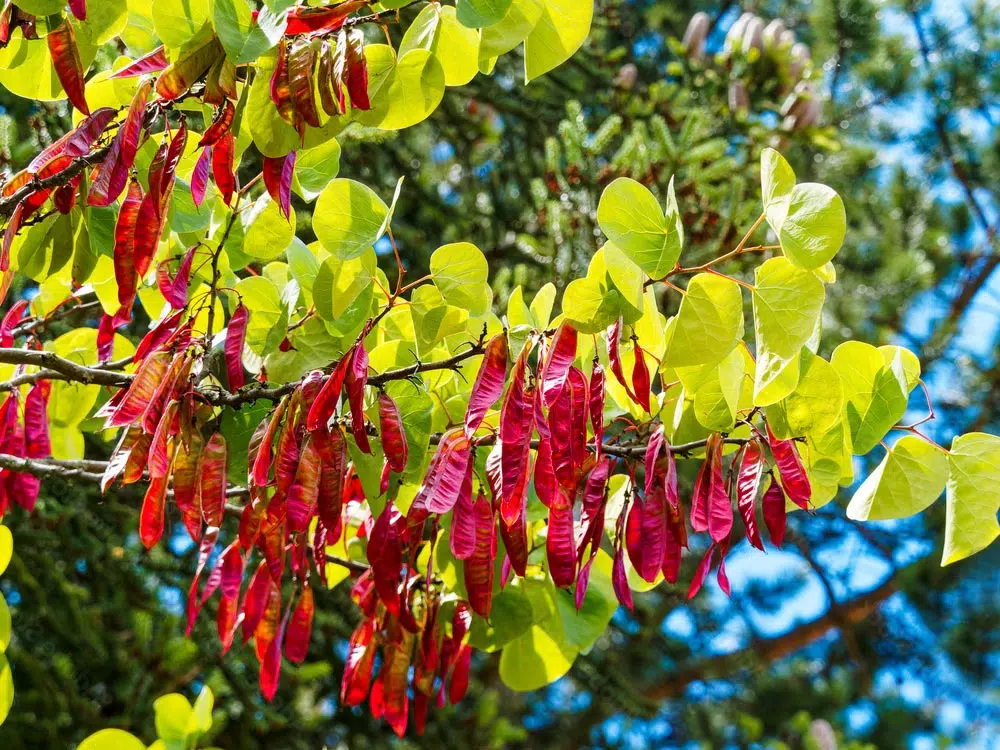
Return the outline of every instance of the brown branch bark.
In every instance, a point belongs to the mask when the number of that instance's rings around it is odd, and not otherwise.
[[[732,673],[748,663],[769,663],[782,658],[816,641],[832,629],[859,624],[871,614],[898,589],[894,575],[874,589],[846,602],[832,606],[825,615],[799,626],[780,636],[764,639],[757,639],[744,649],[702,660],[658,682],[644,687],[640,692],[655,702],[679,696],[689,684],[695,681],[723,677]]]

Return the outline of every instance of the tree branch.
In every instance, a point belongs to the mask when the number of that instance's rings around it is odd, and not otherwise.
[[[133,376],[116,371],[131,362],[131,358],[93,367],[79,364],[49,351],[44,351],[14,348],[0,348],[0,363],[5,364],[34,366],[42,368],[39,372],[23,374],[0,384],[0,391],[8,391],[18,386],[44,379],[77,382],[89,385],[127,386],[131,381]]]

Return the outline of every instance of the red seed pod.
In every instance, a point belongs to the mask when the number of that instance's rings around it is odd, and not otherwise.
[[[228,450],[226,440],[220,432],[215,432],[205,446],[199,466],[201,507],[205,523],[211,527],[220,527],[224,515],[228,467]]]
[[[215,528],[208,528],[201,540],[196,571],[189,589],[187,601],[187,619],[186,636],[190,636],[196,619],[201,607],[202,598],[198,597],[198,583],[217,541],[219,529]],[[206,584],[207,595],[203,598],[208,599],[214,589],[209,590],[208,584]],[[221,570],[219,578],[221,579]]]
[[[171,401],[166,406],[157,424],[150,447],[148,462],[149,473],[152,480],[168,476],[171,459],[171,445],[169,440],[177,417],[179,402]]]
[[[628,584],[626,571],[624,561],[624,552],[620,544],[617,548],[613,564],[612,573],[612,581],[616,596],[620,604],[633,611],[634,607],[631,590]]]
[[[767,430],[768,442],[777,465],[780,478],[785,491],[790,499],[803,510],[808,509],[811,493],[810,482],[793,440],[777,440],[768,425]]]
[[[162,535],[164,526],[164,511],[168,479],[164,476],[160,476],[151,479],[150,484],[144,499],[140,515],[139,531],[140,540],[146,549],[150,549],[157,544]]]
[[[569,588],[573,583],[576,577],[576,563],[574,525],[572,507],[553,507],[549,509],[546,545],[549,572],[555,585],[562,588]]]
[[[107,489],[124,471],[129,459],[131,451],[141,433],[141,429],[133,427],[123,431],[119,442],[112,453],[107,466],[103,474],[101,484],[102,495]]]
[[[106,421],[106,427],[120,427],[134,423],[143,413],[153,396],[157,386],[163,378],[172,359],[169,353],[160,351],[152,354],[142,361],[126,394],[114,412]]]
[[[282,157],[264,157],[262,170],[264,182],[271,199],[277,203],[283,215],[288,219],[290,214],[291,187],[294,174],[294,166],[297,154],[293,151]]]
[[[274,580],[269,568],[268,591],[264,611],[259,620],[257,626],[254,630],[254,640],[255,654],[260,662],[264,660],[272,643],[277,637],[280,623],[281,611],[281,589]]]
[[[376,652],[374,641],[376,626],[374,618],[367,618],[362,620],[351,636],[343,673],[340,698],[343,704],[350,706],[360,705],[367,696],[370,688]]]
[[[272,701],[276,692],[280,676],[282,643],[285,635],[286,622],[284,619],[280,625],[278,631],[266,650],[264,658],[261,663],[259,679],[259,684],[262,695],[268,702]]]
[[[231,101],[225,98],[222,104],[218,109],[212,122],[205,131],[198,144],[199,148],[212,146],[220,140],[225,134],[230,132],[230,129],[235,116],[235,108]]]
[[[576,358],[577,342],[577,332],[568,321],[563,321],[556,331],[542,373],[542,384],[541,389],[542,403],[545,408],[550,408],[560,396],[566,383],[568,373]]]
[[[188,250],[183,257],[173,280],[164,296],[173,308],[182,309],[186,306],[190,277],[194,256],[199,246],[195,245]]]
[[[149,53],[135,60],[109,76],[111,79],[132,77],[149,73],[154,73],[159,72],[168,67],[168,62],[165,51],[164,46],[161,45]]]
[[[644,493],[647,497],[652,493],[654,483],[657,478],[656,464],[660,457],[665,441],[665,427],[661,422],[649,437],[645,457],[645,480]],[[669,453],[669,445],[667,450]]]
[[[780,548],[782,545],[786,527],[786,496],[781,486],[772,476],[770,483],[762,498],[762,513],[765,525],[773,544]]]
[[[229,322],[224,346],[229,390],[234,392],[242,388],[245,383],[242,359],[248,325],[249,313],[248,309],[241,301],[234,310]]]
[[[711,537],[716,543],[721,543],[729,537],[733,523],[733,513],[732,502],[727,490],[723,477],[721,463],[721,440],[711,457],[711,471],[709,491],[708,530]]]
[[[452,509],[459,498],[471,459],[471,444],[462,429],[456,428],[444,433],[432,459],[423,482],[413,502],[414,505],[431,513],[445,514]]]
[[[368,558],[370,562],[376,589],[379,597],[389,612],[398,617],[400,612],[399,580],[403,561],[400,531],[404,518],[393,503],[389,502],[371,528],[368,541]]]
[[[468,688],[472,649],[469,644],[462,644],[454,660],[454,665],[449,685],[448,698],[451,705],[457,705],[466,694]]]
[[[507,345],[506,336],[499,334],[486,343],[482,362],[471,392],[465,418],[465,426],[466,434],[471,437],[481,424],[488,410],[502,395],[506,375],[507,357]]]
[[[408,681],[412,650],[413,635],[404,631],[398,641],[386,645],[383,665],[380,675],[383,691],[383,716],[397,735],[401,737],[405,734],[408,716]]]
[[[279,41],[275,68],[270,79],[270,96],[280,116],[293,127],[297,127],[298,119],[289,79],[288,50],[288,40],[283,38]]]
[[[197,209],[201,207],[206,192],[210,173],[212,148],[208,146],[203,149],[196,162],[192,175],[190,188],[193,202]]]
[[[189,90],[191,86],[207,72],[215,62],[224,52],[220,42],[214,36],[210,36],[197,46],[186,50],[158,76],[156,83],[156,89],[161,98],[165,100],[172,100],[176,99]]]
[[[596,458],[600,458],[603,451],[604,411],[606,395],[605,384],[606,379],[604,370],[595,356],[588,388],[589,392],[589,412],[594,438]]]
[[[302,592],[291,617],[287,631],[284,645],[286,657],[293,663],[302,663],[306,658],[310,639],[315,608],[313,593],[307,581]]]
[[[759,442],[753,439],[744,449],[736,484],[738,506],[745,526],[748,540],[753,546],[761,550],[764,548],[756,518],[755,505],[763,473],[764,463],[764,452]]]
[[[86,20],[87,11],[86,6],[86,0],[68,0],[68,5],[74,17],[81,21]]]
[[[230,205],[235,188],[234,158],[235,140],[231,132],[225,132],[213,146],[211,155],[213,176],[226,206]]]
[[[14,303],[4,316],[0,328],[0,346],[7,348],[13,347],[14,342],[14,330],[22,319],[24,313],[30,304],[29,300],[22,299]]]
[[[315,94],[315,86],[314,75],[316,68],[316,62],[317,46],[308,40],[289,45],[287,56],[287,76],[290,93],[297,113],[309,126],[317,128],[321,125]]]
[[[635,569],[643,579],[650,583],[654,582],[662,566],[667,547],[667,505],[663,487],[656,486],[641,502],[637,497],[629,513],[626,529],[627,546],[630,559]]]
[[[307,429],[312,431],[326,426],[333,415],[340,397],[347,371],[353,359],[353,350],[347,350],[325,382],[316,398],[312,403],[307,418]]]
[[[346,85],[352,108],[366,111],[371,109],[368,91],[368,75],[367,60],[364,53],[364,35],[361,29],[352,29],[346,36],[346,64],[347,68]],[[340,38],[344,38],[343,29]]]
[[[687,597],[690,601],[700,590],[708,573],[711,568],[716,548],[716,544],[713,542],[708,549],[698,566],[690,584]]]
[[[130,182],[128,192],[121,206],[115,228],[114,262],[115,274],[118,287],[118,302],[124,307],[130,307],[135,299],[137,280],[137,275],[134,265],[134,246],[139,210],[143,200],[142,186],[134,179]]]
[[[525,385],[525,373],[527,362],[533,343],[528,341],[514,365],[512,379],[501,407],[500,426],[502,485],[500,512],[504,523],[509,527],[517,522],[526,499],[530,457],[530,440],[535,424],[534,391]]]
[[[199,466],[204,445],[204,441],[199,431],[194,431],[190,436],[187,447],[181,442],[175,450],[173,469],[171,473],[173,486],[174,500],[182,514],[182,519],[190,537],[195,541],[200,540],[202,517],[199,488]]]
[[[85,115],[89,115],[90,111],[86,100],[85,91],[84,71],[76,41],[74,30],[69,20],[64,18],[58,25],[51,29],[46,37],[55,72],[66,94],[73,106]]]
[[[471,608],[484,619],[489,619],[492,603],[495,561],[497,550],[496,525],[492,509],[489,502],[480,492],[473,507],[475,530],[475,546],[472,554],[464,563],[463,568],[464,580]]]
[[[645,359],[645,355],[637,339],[633,338],[635,361],[632,374],[632,385],[636,401],[643,407],[646,412],[651,412],[650,403],[650,374]]]
[[[253,635],[264,614],[271,587],[271,581],[266,563],[262,561],[258,566],[249,583],[239,611],[242,616],[241,626],[243,635],[242,643],[246,644]]]
[[[317,500],[317,508],[320,519],[327,530],[327,542],[332,545],[339,540],[342,532],[342,502],[345,486],[345,477],[348,460],[346,439],[341,428],[337,427],[332,431],[318,430],[312,433],[312,439],[316,444],[322,459],[322,469]]]
[[[640,403],[637,398],[630,385],[626,380],[620,356],[620,343],[622,322],[620,318],[616,323],[609,327],[607,334],[609,359],[612,371],[618,381],[626,391],[627,395],[636,403]]]
[[[293,482],[288,492],[288,517],[289,531],[293,533],[307,531],[311,520],[316,513],[322,462],[313,440],[307,437],[304,443]]]
[[[51,457],[51,447],[48,422],[47,407],[51,386],[50,381],[44,380],[35,383],[29,390],[24,402],[24,423],[26,442],[26,457],[34,459],[43,459]]]
[[[320,31],[330,32],[339,29],[351,13],[369,4],[363,0],[349,0],[335,6],[327,7],[310,7],[302,6],[294,7],[288,12],[285,34],[289,36],[303,34],[309,34]]]
[[[389,466],[395,473],[401,473],[405,470],[408,456],[408,449],[402,419],[396,402],[383,390],[379,395],[379,412],[383,451]]]
[[[367,381],[369,359],[363,343],[358,343],[355,347],[353,355],[345,377],[345,386],[350,407],[352,423],[352,433],[355,439],[358,449],[365,453],[372,453],[366,430],[364,412],[364,392]]]
[[[286,397],[279,404],[268,421],[250,470],[250,482],[253,486],[262,487],[268,486],[272,459],[272,449],[274,439],[290,400]]]
[[[476,516],[475,507],[472,496],[472,487],[473,467],[471,461],[459,497],[453,509],[451,529],[449,535],[450,549],[455,558],[461,560],[467,560],[473,555],[476,549]]]

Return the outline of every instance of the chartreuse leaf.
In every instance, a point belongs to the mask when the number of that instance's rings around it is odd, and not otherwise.
[[[269,194],[264,192],[255,202],[252,208],[239,216],[245,233],[241,250],[245,255],[262,260],[272,260],[282,255],[288,247],[294,237],[296,224],[296,214],[293,210],[287,220],[283,215],[278,204],[271,199]]]
[[[379,44],[366,45],[365,52],[369,70],[369,95],[371,99],[371,110],[355,112],[355,119],[363,124],[386,130],[397,130],[407,128],[424,120],[436,109],[443,97],[446,84],[445,73],[441,63],[433,53],[425,49],[413,49],[397,58],[391,46]]]
[[[637,264],[650,278],[661,279],[675,266],[681,252],[681,240],[675,223],[668,220],[653,194],[644,186],[630,178],[618,178],[604,190],[599,203],[597,217],[601,229],[618,249]]]
[[[802,347],[807,343],[817,327],[825,297],[825,290],[822,282],[813,273],[794,267],[785,257],[777,257],[768,260],[756,270],[755,288],[752,296],[756,337],[757,366],[755,376],[754,405],[766,406],[777,402],[793,391],[799,380],[799,358]]]
[[[665,358],[670,365],[679,367],[696,365],[715,364],[723,360],[743,338],[744,331],[743,300],[739,285],[727,278],[713,274],[697,274],[691,279],[678,312]]]
[[[684,387],[685,398],[692,399],[694,403],[694,414],[699,424],[712,431],[729,432],[734,426],[743,379],[745,374],[746,358],[743,350],[735,347],[721,362],[690,367],[677,367],[676,372]]]
[[[478,72],[479,36],[474,27],[463,25],[456,16],[456,8],[431,4],[424,8],[408,28],[402,40],[397,54],[402,57],[412,49],[424,49],[429,51],[437,58],[443,69],[446,86],[459,86],[469,83]]]
[[[133,735],[123,730],[117,729],[103,729],[88,737],[78,746],[76,750],[145,750],[145,744]]]
[[[11,614],[5,599],[0,594],[0,654],[3,654],[10,642],[12,627]]]
[[[334,179],[319,195],[313,217],[313,229],[320,243],[332,255],[343,260],[348,260],[359,256],[382,236],[389,208],[374,191],[362,183],[347,179]]]
[[[948,458],[942,449],[915,435],[907,435],[900,439],[891,449],[880,464],[864,482],[851,499],[846,512],[849,518],[860,521],[897,519],[911,516],[925,509],[937,499],[945,488],[948,476]]]
[[[296,237],[289,245],[286,254],[289,272],[298,283],[302,292],[306,307],[312,307],[314,297],[314,284],[320,268],[320,262],[312,250]]]
[[[607,242],[602,249],[608,275],[626,302],[635,308],[641,310],[643,305],[644,283],[646,279],[646,273],[635,263],[616,245],[612,242]]]
[[[492,300],[492,294],[487,282],[489,273],[488,263],[482,252],[473,243],[461,242],[442,246],[435,250],[430,259],[430,269],[432,278],[444,299],[448,304],[467,309],[471,315],[479,315],[488,309]]]
[[[257,355],[262,356],[267,353],[269,336],[272,330],[283,322],[287,325],[287,313],[281,301],[279,290],[271,280],[261,275],[239,280],[234,288],[250,312],[247,326],[246,345]]]
[[[802,183],[794,186],[788,201],[787,214],[778,233],[779,239],[784,255],[797,266],[810,269],[821,267],[834,257],[842,245],[846,231],[846,214],[842,199],[832,188],[816,183]]]
[[[1000,437],[982,433],[971,433],[954,438],[948,458],[949,472],[947,484],[947,512],[942,566],[967,558],[987,547],[1000,533],[997,514],[1000,509]]]
[[[374,252],[369,248],[361,256],[344,261],[331,257],[326,258],[318,269],[312,291],[317,314],[324,320],[334,321],[341,317],[360,295],[371,287],[377,270],[377,260]]]
[[[283,33],[285,25],[283,16],[277,15],[266,7],[262,8],[255,19],[246,0],[213,0],[213,25],[230,61],[236,65],[252,63],[265,52],[275,46]]]
[[[4,722],[10,710],[14,697],[14,688],[12,674],[10,665],[5,656],[0,653],[0,725]]]
[[[794,391],[781,401],[767,408],[768,423],[778,439],[787,439],[825,432],[843,416],[844,400],[843,388],[839,374],[831,364],[806,349],[802,349],[800,364],[800,376]]]
[[[536,327],[541,330],[548,328],[557,291],[554,283],[548,282],[540,289],[536,293],[530,304],[529,309],[534,319]]]
[[[53,381],[47,408],[51,428],[65,428],[68,432],[77,431],[79,424],[87,418],[100,393],[101,386],[64,381]],[[93,366],[97,357],[97,330],[92,328],[76,328],[45,344],[47,349],[53,351],[58,355],[79,364]],[[115,333],[112,359],[130,356],[135,350],[134,346],[127,338]],[[53,453],[59,458],[73,458],[82,456],[59,455],[60,447],[53,436]]]
[[[187,739],[192,727],[192,723],[196,722],[190,702],[182,694],[172,693],[157,698],[154,702],[155,724],[158,736],[168,748],[174,747],[181,748],[185,747]]]
[[[557,680],[569,671],[579,650],[567,642],[561,631],[561,624],[557,616],[552,617],[540,624],[533,625],[522,635],[506,644],[501,654],[499,665],[500,676],[506,686],[518,692],[536,690]]]
[[[570,58],[582,45],[590,31],[594,8],[594,4],[588,0],[539,0],[543,9],[542,16],[525,41],[525,81],[530,81],[550,71]]]
[[[203,734],[211,729],[212,723],[212,715],[214,704],[214,695],[212,691],[208,686],[204,686],[194,704],[192,717],[194,724],[193,731],[199,734]]]
[[[9,528],[0,524],[0,574],[3,574],[10,562],[13,551],[13,539]]]
[[[884,366],[892,366],[898,356],[905,379],[907,392],[912,391],[920,381],[921,367],[919,358],[912,352],[902,347],[891,345],[877,347],[883,358]]]
[[[191,40],[209,19],[211,7],[209,0],[152,0],[152,18],[156,34],[167,47],[179,48]],[[231,4],[237,0],[228,0]]]
[[[481,29],[479,55],[481,65],[493,58],[511,51],[525,40],[541,19],[543,8],[540,0],[513,0],[502,20],[488,27]]]
[[[410,308],[418,351],[422,354],[428,352],[448,335],[465,331],[469,315],[468,310],[448,305],[437,287],[432,285],[424,285],[412,290],[410,301]]]
[[[762,196],[765,212],[768,222],[776,234],[780,232],[788,211],[792,191],[795,186],[795,175],[791,167],[781,154],[771,148],[765,148],[761,154],[761,178]]]
[[[890,365],[886,365],[881,351],[872,346],[858,341],[848,341],[836,348],[830,362],[839,374],[844,386],[847,420],[850,430],[854,453],[861,456],[872,450],[891,428],[904,415],[907,405],[907,387],[902,356],[897,356]]]
[[[573,592],[560,589],[556,591],[556,600],[565,643],[585,653],[605,631],[618,605],[612,582],[612,558],[603,550],[599,550],[590,570],[590,576],[585,597],[578,611],[575,605],[575,596]]]
[[[490,27],[503,19],[511,6],[511,0],[456,0],[456,5],[458,21],[465,26],[472,29]]]
[[[293,177],[292,187],[304,200],[309,201],[315,200],[336,176],[339,172],[341,149],[339,142],[335,138],[331,138],[325,142],[317,146],[297,152]]]

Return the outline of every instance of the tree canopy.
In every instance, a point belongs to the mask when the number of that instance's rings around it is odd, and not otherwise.
[[[809,515],[852,487],[845,518],[857,522],[903,519],[944,504],[942,566],[982,552],[998,534],[1000,438],[973,428],[942,446],[931,431],[936,395],[922,377],[929,360],[897,344],[851,337],[851,304],[836,289],[866,269],[837,255],[857,223],[858,199],[796,173],[786,156],[809,138],[836,149],[837,135],[823,131],[809,50],[782,24],[746,16],[735,22],[719,55],[704,53],[713,21],[704,13],[690,19],[672,75],[706,83],[733,118],[711,124],[673,82],[627,104],[630,131],[612,103],[595,134],[581,105],[566,96],[552,130],[517,135],[543,141],[540,171],[530,183],[477,198],[477,214],[446,225],[421,201],[427,186],[396,134],[441,116],[453,87],[480,87],[479,107],[509,107],[504,89],[539,86],[579,59],[595,27],[594,6],[566,0],[342,3],[313,7],[274,0],[255,9],[241,0],[137,3],[33,1],[7,5],[1,17],[0,84],[19,97],[71,104],[70,123],[0,186],[3,290],[11,298],[0,328],[0,509],[32,512],[45,479],[93,485],[108,497],[140,487],[137,543],[151,552],[177,537],[164,531],[177,519],[195,550],[185,601],[187,633],[210,611],[223,660],[231,649],[252,652],[260,695],[271,701],[288,667],[308,660],[320,591],[342,586],[357,609],[339,680],[341,704],[365,706],[399,735],[423,733],[430,712],[463,700],[475,652],[498,653],[498,678],[513,691],[537,690],[561,678],[605,634],[616,612],[662,584],[694,599],[711,574],[728,595],[727,556],[742,539],[760,550],[783,547],[789,515]],[[192,704],[182,695],[163,695],[154,705],[156,733],[164,747],[191,747],[212,728],[212,690]],[[0,714],[16,711],[17,668],[0,655]],[[85,740],[87,750],[127,746],[116,728]],[[640,70],[626,65],[615,76],[616,97],[631,89]],[[0,646],[11,642],[11,617],[0,604]],[[0,563],[18,541],[0,526]],[[682,121],[667,120],[662,103],[689,108]],[[52,336],[64,320],[83,323]]]

